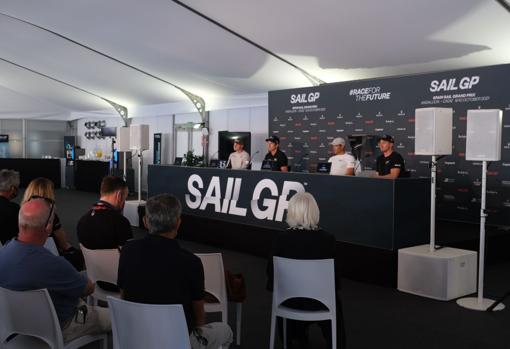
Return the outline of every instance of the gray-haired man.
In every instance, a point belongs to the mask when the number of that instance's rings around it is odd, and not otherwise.
[[[18,213],[21,206],[11,201],[17,196],[18,188],[20,184],[20,175],[17,171],[2,169],[0,173],[0,240],[3,245],[9,240],[16,237],[18,234]]]
[[[204,299],[204,273],[202,264],[199,258],[192,253],[180,247],[175,239],[181,222],[181,205],[178,199],[169,194],[160,194],[149,199],[146,203],[146,214],[144,222],[150,233],[145,239],[128,241],[122,249],[119,264],[118,279],[117,283],[121,290],[122,298],[129,301],[150,304],[182,304],[190,333],[190,340],[192,349],[215,349],[219,347],[228,348],[232,340],[232,332],[228,325],[221,323],[215,323],[205,324]]]

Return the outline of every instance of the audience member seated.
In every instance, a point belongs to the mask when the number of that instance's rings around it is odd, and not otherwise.
[[[128,219],[124,217],[122,213],[128,193],[128,187],[125,181],[119,177],[111,176],[106,176],[102,181],[100,191],[100,198],[85,215],[80,218],[77,227],[77,232],[80,243],[88,249],[110,249],[117,248],[125,244],[125,242],[133,237],[132,231]]]
[[[20,182],[20,177],[18,172],[4,169],[0,171],[0,240],[3,245],[9,240],[16,237],[18,234],[18,221],[19,205],[11,201],[17,196],[18,189]]]
[[[82,270],[84,265],[84,261],[82,253],[71,245],[67,240],[66,234],[62,227],[62,225],[55,208],[52,232],[50,237],[54,238],[59,254],[66,258],[78,271]],[[40,177],[31,181],[24,193],[22,204],[23,204],[33,199],[40,198],[46,200],[51,204],[55,204],[55,195],[53,182],[49,179]]]
[[[319,224],[320,211],[315,199],[309,192],[295,194],[288,202],[287,223],[289,227],[286,231],[279,233],[274,240],[272,254],[268,262],[267,271],[267,289],[273,291],[273,256],[295,259],[335,259],[335,273],[337,296],[337,328],[338,348],[345,348],[345,338],[341,302],[339,293],[340,287],[340,274],[336,257],[336,240],[334,236],[320,229]],[[292,320],[287,320],[287,342],[290,348],[309,348],[307,333],[309,326],[314,322],[304,322]],[[321,302],[309,299],[294,298],[284,302],[284,306],[305,310],[320,310],[325,309]],[[320,321],[319,325],[331,349],[331,321]],[[280,338],[282,338],[282,322],[279,318],[279,324]]]
[[[149,199],[146,204],[146,215],[143,220],[150,233],[145,239],[129,241],[122,249],[119,263],[118,280],[122,298],[129,301],[150,304],[182,304],[190,332],[190,341],[192,349],[203,348],[228,348],[232,340],[232,332],[228,325],[221,323],[213,323],[205,324],[204,299],[204,271],[200,259],[192,253],[180,247],[175,239],[181,222],[181,205],[178,199],[168,194],[162,194]]]
[[[54,205],[43,199],[32,199],[21,206],[19,217],[19,231],[18,238],[10,241],[0,251],[0,286],[12,290],[22,291],[46,288],[51,296],[62,330],[64,341],[69,341],[80,336],[107,332],[111,330],[111,324],[108,309],[88,306],[79,298],[93,293],[94,286],[87,276],[76,271],[70,263],[63,258],[54,255],[44,247],[45,242],[52,230],[54,214]],[[76,316],[80,309],[87,314],[83,323],[82,318]],[[19,303],[20,307],[25,305]]]

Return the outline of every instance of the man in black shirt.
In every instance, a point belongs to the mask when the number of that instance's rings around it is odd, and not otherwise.
[[[389,135],[385,135],[379,139],[378,145],[382,153],[376,160],[376,177],[380,178],[384,178],[393,179],[404,177],[406,173],[405,166],[405,162],[401,155],[393,150],[394,142],[394,138]]]
[[[80,243],[85,247],[89,249],[108,249],[117,248],[123,245],[128,240],[133,238],[131,227],[128,219],[123,216],[122,212],[128,193],[128,188],[126,182],[119,177],[109,176],[102,179],[100,194],[100,200],[94,204],[90,210],[79,220],[77,227],[77,232]]]
[[[182,304],[190,333],[191,348],[228,348],[232,340],[232,332],[228,325],[221,323],[215,323],[205,324],[204,299],[204,271],[200,259],[192,253],[180,247],[179,243],[175,240],[181,221],[180,217],[182,208],[178,199],[169,194],[160,194],[149,199],[146,204],[146,214],[144,222],[150,234],[143,239],[130,241],[122,248],[120,257],[117,283],[121,290],[121,295],[123,299],[134,302],[150,304]]]
[[[12,201],[17,195],[18,189],[20,182],[20,177],[18,172],[10,170],[1,170],[0,173],[0,240],[2,244],[4,244],[13,238],[17,237],[18,233],[18,217],[20,206]]]
[[[268,152],[263,160],[271,161],[271,170],[274,171],[289,172],[288,164],[288,160],[286,155],[279,149],[279,145],[280,141],[278,137],[273,135],[265,140],[268,148]]]

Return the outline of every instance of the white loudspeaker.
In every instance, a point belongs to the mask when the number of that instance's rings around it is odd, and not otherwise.
[[[143,151],[149,149],[149,125],[130,125],[130,148],[134,150]]]
[[[129,127],[118,127],[117,130],[117,135],[116,139],[117,143],[117,150],[122,152],[126,152],[130,151],[130,131]]]
[[[467,117],[466,146],[466,160],[477,161],[499,161],[501,158],[501,146],[502,124],[502,111],[498,109],[480,109],[476,110],[468,110]]]
[[[419,108],[415,110],[415,155],[452,155],[452,128],[453,110],[450,108]]]
[[[421,245],[398,250],[398,290],[409,293],[440,300],[446,301],[467,295],[475,292],[477,284],[477,252],[446,247],[432,252],[429,249],[429,245]]]

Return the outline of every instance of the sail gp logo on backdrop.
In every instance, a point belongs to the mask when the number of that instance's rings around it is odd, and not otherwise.
[[[440,81],[438,80],[433,80],[430,85],[429,92],[453,91],[460,89],[461,90],[471,89],[474,86],[478,84],[480,80],[480,76],[473,76],[469,77],[463,77],[458,82],[456,78],[444,79]]]
[[[311,92],[307,94],[306,93],[298,94],[292,94],[290,98],[290,102],[291,104],[302,103],[312,103],[317,101],[320,97],[320,92]]]
[[[273,180],[269,179],[263,179],[256,184],[253,191],[250,207],[247,208],[239,207],[238,202],[242,184],[242,178],[238,178],[228,177],[226,183],[222,188],[219,176],[213,176],[208,184],[207,188],[204,196],[204,182],[201,176],[194,174],[188,178],[187,186],[188,192],[185,196],[185,200],[187,207],[193,210],[200,210],[205,211],[210,204],[215,212],[226,214],[246,217],[248,208],[255,218],[261,220],[282,221],[284,214],[288,207],[288,199],[290,194],[294,192],[306,192],[303,183],[292,181],[284,181],[281,190]]]

